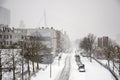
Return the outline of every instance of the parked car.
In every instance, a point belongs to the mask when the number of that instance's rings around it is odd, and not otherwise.
[[[89,54],[85,52],[83,52],[79,54],[83,55],[81,56],[84,57],[89,57]]]
[[[80,64],[78,68],[79,72],[85,72],[85,65],[84,64]]]

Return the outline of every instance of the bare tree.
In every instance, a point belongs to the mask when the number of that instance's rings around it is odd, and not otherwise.
[[[2,50],[4,47],[3,43],[4,43],[5,40],[4,39],[0,39],[0,80],[2,80],[2,61],[1,54]],[[0,31],[0,33],[1,32],[3,31]],[[2,34],[3,33],[1,33],[1,34]]]
[[[92,60],[92,56],[91,56],[94,50],[94,45],[96,37],[92,34],[90,32],[87,37],[84,37],[82,41],[80,43],[80,47],[84,49],[86,52],[87,50],[87,54],[88,52],[90,59],[90,63]]]
[[[115,48],[116,54],[118,59],[119,59],[118,63],[119,61],[119,70],[118,71],[120,76],[120,46],[118,45],[116,45]]]
[[[25,53],[24,57],[26,58],[28,66],[28,73],[30,77],[30,67],[29,62],[32,61],[32,69],[34,73],[35,71],[35,65],[34,64],[36,61],[37,65],[37,69],[39,69],[39,63],[41,59],[40,52],[44,47],[44,46],[40,41],[39,37],[33,36],[27,36],[26,38],[24,47],[26,48],[24,48],[25,50],[24,49]]]
[[[1,58],[1,48],[0,50],[0,80],[2,80],[2,69]]]
[[[91,57],[92,54],[94,50],[94,45],[96,37],[95,38],[94,34],[88,34],[88,45],[90,58],[90,63],[92,61],[92,57],[91,59],[92,55]]]
[[[108,62],[108,67],[110,67],[110,63],[111,55],[111,47],[113,46],[109,46],[104,48],[104,53],[106,58]]]
[[[106,58],[108,63],[108,67],[110,67],[110,59],[113,63],[113,72],[114,70],[114,59],[116,55],[115,47],[117,44],[113,41],[110,39],[108,39],[108,45],[104,47],[103,48],[104,54]]]
[[[78,46],[88,52],[89,48],[88,47],[88,38],[86,37],[85,36],[81,42],[80,41],[80,46]]]

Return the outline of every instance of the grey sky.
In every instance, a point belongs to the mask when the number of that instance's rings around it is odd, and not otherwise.
[[[0,0],[0,6],[4,4],[6,0]]]
[[[89,33],[93,33],[99,36],[106,35],[111,36],[109,37],[115,38],[116,36],[120,31],[119,32],[120,26],[120,0],[7,0],[4,4],[3,6],[11,10],[11,26],[16,27],[18,27],[20,23],[21,20],[23,20],[26,26],[29,27],[34,27],[43,26],[43,23],[41,19],[43,18],[44,10],[45,9],[46,9],[46,13],[47,23],[48,26],[52,26],[56,28],[57,29],[61,29],[65,30],[69,34],[70,38],[74,40],[74,39],[82,37],[88,34]]]

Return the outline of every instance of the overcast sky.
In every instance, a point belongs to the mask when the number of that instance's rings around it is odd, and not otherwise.
[[[11,26],[16,27],[18,27],[20,23],[21,20],[23,20],[26,26],[29,27],[34,27],[43,26],[44,24],[43,20],[44,10],[46,10],[46,18],[47,24],[50,28],[52,26],[57,29],[61,29],[65,30],[69,34],[70,38],[74,40],[77,38],[83,37],[89,33],[92,33],[98,36],[108,35],[109,36],[113,38],[116,38],[116,34],[120,33],[120,0],[6,0],[6,2],[2,3],[3,6],[11,10]],[[4,1],[2,0],[0,0],[0,1]]]

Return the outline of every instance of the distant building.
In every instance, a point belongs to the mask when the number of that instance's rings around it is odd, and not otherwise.
[[[99,37],[98,40],[98,46],[97,46],[95,51],[94,54],[95,57],[101,59],[105,59],[105,54],[102,52],[104,52],[104,48],[108,47],[109,45],[109,37],[107,36],[102,36],[104,37]]]
[[[100,36],[98,39],[98,47],[102,48],[103,46],[103,40]]]
[[[62,47],[62,51],[65,52],[69,50],[70,46],[70,40],[66,32],[62,33],[61,32],[61,37]]]
[[[2,48],[6,48],[10,46],[14,43],[14,29],[12,29],[5,25],[1,24],[0,27],[0,45]]]
[[[62,43],[61,37],[61,33],[62,35],[61,31],[57,30],[56,33],[56,35],[57,39],[56,37],[57,41],[57,51],[58,53],[61,52],[62,48],[62,44],[61,41]]]
[[[18,28],[14,28],[14,34],[15,38],[14,39],[14,43],[18,43],[17,42],[25,40],[25,38],[27,35],[27,30],[26,29]]]
[[[57,52],[66,51],[68,48],[69,50],[70,45],[70,41],[68,36],[65,31],[64,33],[60,32],[62,31],[56,30],[52,27],[50,28],[46,27],[48,28],[43,27],[41,28],[23,28],[25,29],[20,28],[16,28],[14,29],[15,37],[14,42],[17,42],[22,41],[26,38],[24,37],[30,36],[34,36],[39,37],[40,42],[44,45],[50,50],[51,50],[51,54],[53,54],[53,56],[57,55]]]
[[[103,36],[103,47],[107,47],[108,45],[108,36]]]
[[[39,28],[34,29],[36,28],[32,29],[27,29],[27,35],[37,36],[41,38],[40,40],[43,44],[47,46],[47,48],[51,48],[52,50],[52,52],[56,52],[57,47],[56,43],[57,44],[56,38],[57,40],[56,34],[56,30],[52,28],[46,28],[42,27],[42,29],[37,29]]]
[[[15,34],[16,38],[15,37],[15,42],[23,41],[24,40],[26,36],[35,36],[41,38],[39,39],[44,45],[48,46],[46,47],[53,50],[51,51],[55,53],[57,48],[57,44],[56,46],[57,43],[56,38],[57,40],[56,34],[56,30],[52,28],[46,28],[42,27],[42,29],[38,28],[27,28],[21,29],[23,28],[18,28],[14,29],[15,31],[14,30]]]
[[[108,36],[102,36],[104,37],[99,37],[98,40],[98,46],[99,48],[108,47],[109,43],[109,39]]]
[[[10,11],[8,9],[1,7],[0,8],[0,24],[9,25],[10,23]]]
[[[116,41],[120,46],[120,33],[116,35]]]
[[[25,24],[23,20],[21,20],[19,26],[19,28],[25,28]]]

